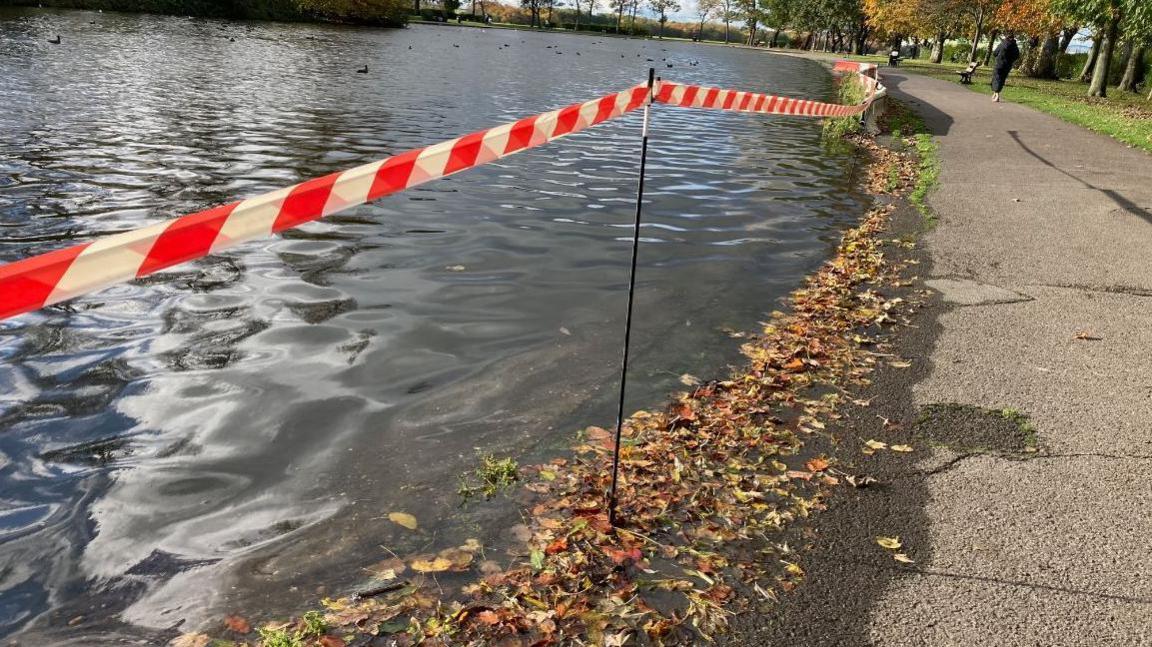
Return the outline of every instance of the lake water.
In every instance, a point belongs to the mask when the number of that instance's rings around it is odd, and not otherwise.
[[[529,461],[562,453],[579,427],[613,424],[641,119],[637,113],[561,141],[137,282],[0,324],[0,632],[33,644],[89,644],[126,636],[158,641],[156,629],[193,626],[224,611],[284,615],[365,580],[364,567],[389,555],[450,546],[476,536],[497,552],[517,515],[512,500],[459,506],[456,475],[475,466],[477,448]],[[832,95],[831,78],[814,63],[733,48],[653,41],[427,26],[387,30],[0,8],[0,261],[5,262],[240,198],[641,83],[652,64],[668,79],[823,99]],[[728,330],[752,330],[827,254],[840,229],[864,210],[851,156],[824,150],[818,121],[657,107],[653,115],[629,409],[660,405],[682,373],[720,377],[739,354]],[[407,532],[385,518],[394,509],[416,514],[422,531]]]

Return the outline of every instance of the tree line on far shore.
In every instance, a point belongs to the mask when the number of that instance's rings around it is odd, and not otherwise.
[[[407,22],[411,7],[410,0],[0,0],[0,5],[44,6],[65,8],[135,12],[241,19],[287,21],[330,21],[389,26],[402,26]]]

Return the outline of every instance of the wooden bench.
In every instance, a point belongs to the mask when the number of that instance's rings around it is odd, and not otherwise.
[[[972,78],[976,70],[981,65],[976,60],[968,64],[967,68],[956,72],[960,76],[962,84],[972,84]]]

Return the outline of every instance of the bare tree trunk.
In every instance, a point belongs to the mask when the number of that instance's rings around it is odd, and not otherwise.
[[[1120,15],[1113,13],[1108,22],[1105,30],[1100,52],[1092,77],[1092,81],[1088,92],[1089,96],[1106,97],[1109,72],[1119,32]]]
[[[618,0],[618,11],[616,23],[616,27],[615,32],[620,35],[621,31],[621,27],[624,9],[626,0]]]
[[[777,43],[778,37],[782,29],[778,27],[774,30],[769,46],[771,48],[775,48]]]
[[[932,49],[931,58],[931,62],[935,64],[941,64],[944,54],[946,38],[946,34],[942,32],[938,33]]]
[[[985,67],[989,66],[993,52],[996,40],[999,34],[998,30],[993,30],[989,35],[988,43],[982,65]]]
[[[724,40],[725,44],[729,44],[730,32],[730,20],[726,11],[725,15],[724,26]]]
[[[1087,83],[1091,81],[1094,70],[1100,51],[1101,38],[1098,29],[1093,32],[1093,42],[1087,59],[1079,77],[1080,82]]]
[[[972,41],[972,46],[970,51],[969,62],[973,62],[976,61],[976,55],[980,39],[983,34],[983,30],[985,17],[985,12],[983,8],[979,8],[977,12],[976,31]]]
[[[1061,38],[1059,46],[1059,54],[1066,54],[1069,47],[1073,39],[1080,29],[1079,25],[1078,26],[1066,27],[1061,30]]]
[[[1131,52],[1128,58],[1127,63],[1123,77],[1120,82],[1119,89],[1122,91],[1137,92],[1137,84],[1140,82],[1139,74],[1144,66],[1144,60],[1146,52],[1146,46],[1134,44]]]

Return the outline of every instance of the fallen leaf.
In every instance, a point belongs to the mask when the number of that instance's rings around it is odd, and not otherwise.
[[[815,458],[807,461],[806,466],[811,472],[820,472],[828,468],[829,462],[823,458]]]
[[[225,626],[232,631],[242,634],[247,634],[252,630],[249,622],[244,617],[236,615],[230,615],[225,617],[224,622]]]
[[[413,570],[420,573],[441,572],[445,571],[453,566],[453,562],[449,559],[438,556],[432,559],[423,558],[413,560],[410,565]]]
[[[474,553],[463,548],[449,548],[439,552],[437,559],[444,559],[449,561],[454,569],[463,570],[467,568],[471,563],[474,557]]]
[[[865,445],[869,448],[873,450],[877,450],[884,449],[888,447],[886,443],[872,439],[865,441]]]
[[[907,361],[891,361],[888,365],[897,368],[907,368],[912,366],[912,363]]]
[[[466,267],[462,265],[452,265],[445,268],[446,270],[454,272],[458,272],[465,271]]]
[[[393,512],[388,514],[388,517],[391,521],[411,530],[416,530],[418,527],[418,523],[415,517],[410,514],[402,512]]]
[[[477,620],[486,625],[491,626],[500,623],[500,618],[498,614],[491,610],[486,610],[478,613],[476,615]]]
[[[544,552],[537,550],[533,550],[530,555],[530,563],[536,571],[542,570],[544,563]]]
[[[892,556],[895,560],[903,563],[916,563],[904,553],[896,553]]]
[[[211,639],[207,634],[199,633],[187,633],[173,639],[168,643],[169,647],[207,647]]]
[[[570,330],[565,327],[562,327],[558,330],[563,334],[569,336],[572,334]]]
[[[377,563],[364,569],[376,579],[385,580],[395,579],[401,573],[407,570],[407,566],[403,560],[399,558],[391,558]]]
[[[912,447],[908,445],[892,445],[888,448],[893,451],[900,452],[910,452],[914,451]]]
[[[894,550],[898,549],[902,547],[899,537],[891,537],[877,536],[875,539],[876,543],[882,547],[887,549]]]
[[[680,402],[672,407],[672,411],[673,415],[682,420],[688,421],[692,421],[696,420],[696,413],[688,403],[684,402]]]
[[[1085,330],[1081,330],[1076,333],[1075,338],[1081,340],[1098,341],[1102,340],[1102,337],[1097,336],[1093,333]]]
[[[686,386],[698,386],[703,382],[698,378],[690,374],[686,373],[679,377],[680,383]]]
[[[340,637],[328,635],[324,635],[319,638],[319,644],[323,647],[346,647],[347,643]]]
[[[877,482],[875,478],[865,475],[848,475],[844,478],[849,484],[856,488],[864,488]]]

